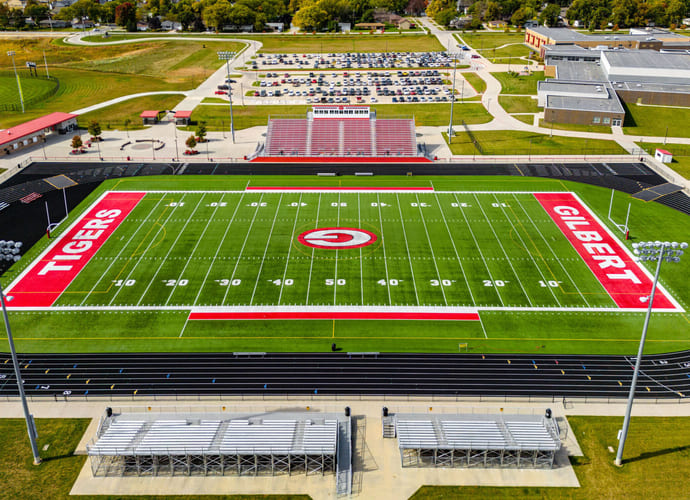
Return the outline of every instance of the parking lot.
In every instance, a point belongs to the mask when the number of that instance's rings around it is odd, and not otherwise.
[[[452,66],[453,58],[446,52],[386,52],[382,53],[340,53],[318,54],[265,54],[259,53],[249,64],[253,70],[271,69],[275,67],[295,69],[386,69],[407,68],[439,68]]]

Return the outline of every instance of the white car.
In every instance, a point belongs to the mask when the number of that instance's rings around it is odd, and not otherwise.
[[[371,97],[370,100],[370,102],[374,103],[378,102],[377,101],[376,97]]]

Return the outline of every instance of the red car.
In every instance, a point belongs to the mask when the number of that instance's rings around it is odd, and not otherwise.
[[[228,91],[218,90],[214,92],[216,93],[214,94],[219,95],[228,95]]]

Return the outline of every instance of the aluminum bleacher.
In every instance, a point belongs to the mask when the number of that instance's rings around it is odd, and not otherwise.
[[[97,435],[87,447],[93,476],[236,475],[272,475],[297,473],[314,474],[337,474],[337,487],[339,491],[351,491],[351,453],[339,454],[348,457],[349,463],[337,463],[338,450],[349,450],[350,430],[350,417],[327,413],[316,416],[298,413],[274,413],[270,415],[231,415],[218,412],[207,414],[161,414],[141,413],[134,415],[113,415],[102,419]]]
[[[561,447],[558,426],[552,418],[535,415],[437,415],[395,414],[395,422],[402,467],[478,467],[553,468],[556,453]]]

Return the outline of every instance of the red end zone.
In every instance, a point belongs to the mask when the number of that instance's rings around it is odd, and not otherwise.
[[[145,195],[145,193],[119,192],[109,192],[72,226],[66,233],[61,236],[49,247],[48,251],[20,276],[19,280],[6,291],[9,300],[8,307],[48,307],[52,305],[131,211]]]
[[[332,312],[296,311],[292,312],[286,311],[276,311],[274,312],[193,312],[189,314],[188,320],[310,320],[427,320],[480,321],[479,313],[445,313],[423,312],[372,312],[362,311]]]
[[[647,298],[651,292],[652,280],[639,266],[619,243],[571,193],[534,193],[535,197],[554,221],[612,298],[619,308],[644,309],[648,307]],[[655,295],[653,307],[663,309],[677,309],[662,290],[658,289]]]

